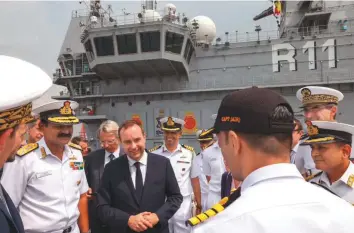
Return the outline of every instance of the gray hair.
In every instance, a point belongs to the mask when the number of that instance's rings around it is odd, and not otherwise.
[[[98,130],[98,137],[101,132],[107,133],[111,133],[114,134],[118,139],[118,134],[119,126],[116,122],[111,120],[106,120],[108,121],[104,121],[100,126]]]

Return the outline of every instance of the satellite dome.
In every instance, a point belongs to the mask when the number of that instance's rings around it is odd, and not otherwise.
[[[176,6],[174,4],[170,3],[169,3],[165,5],[164,10],[164,14],[165,16],[171,14],[173,14],[173,16],[176,12]]]
[[[90,19],[91,23],[97,23],[98,20],[96,16],[91,16]]]
[[[149,22],[160,21],[162,19],[160,15],[157,11],[153,10],[146,10],[142,15],[141,22]]]
[[[165,5],[164,10],[164,19],[168,21],[175,21],[176,19],[176,6],[174,4],[170,3],[169,3]]]
[[[196,37],[197,43],[200,43],[209,44],[215,39],[216,35],[216,27],[214,22],[213,21],[213,20],[206,16],[196,16],[187,22],[187,25],[189,29],[193,29],[193,25],[194,21],[197,23],[199,28],[196,31]]]

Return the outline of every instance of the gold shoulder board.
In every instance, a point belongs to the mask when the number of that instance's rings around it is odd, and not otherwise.
[[[71,142],[69,142],[68,145],[69,146],[73,148],[81,151],[82,150],[81,146],[78,145]]]
[[[27,144],[22,147],[17,151],[17,155],[21,157],[31,152],[32,151],[36,150],[39,147],[38,143],[30,143],[28,144]]]
[[[306,181],[309,181],[318,176],[322,174],[322,172],[318,172],[318,173],[311,175],[305,178]]]
[[[194,148],[190,146],[182,144],[181,146],[186,149],[191,150],[189,151],[194,152]]]
[[[159,146],[156,146],[148,150],[150,152],[156,151],[157,150],[162,147],[160,146],[162,145],[157,145]]]

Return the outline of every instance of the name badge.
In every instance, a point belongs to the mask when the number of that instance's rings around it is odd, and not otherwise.
[[[37,179],[47,176],[52,175],[52,171],[44,171],[46,172],[37,173],[36,176]]]
[[[187,161],[183,161],[179,160],[176,162],[179,163],[189,164],[191,163]]]
[[[83,170],[84,168],[84,163],[82,162],[70,162],[70,168],[72,168],[72,170]]]

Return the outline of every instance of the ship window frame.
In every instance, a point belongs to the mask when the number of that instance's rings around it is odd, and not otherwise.
[[[114,42],[113,35],[109,35],[107,36],[102,36],[94,37],[93,40],[96,50],[96,53],[98,57],[110,56],[114,56],[115,55],[114,48]],[[103,50],[98,49],[99,46],[100,48],[100,45],[104,45],[106,46],[111,43],[109,42],[108,44],[107,41],[104,43],[103,43],[104,41],[103,40],[107,40],[108,39],[110,39],[112,43],[108,46],[112,48],[110,50],[110,48],[106,50],[105,49]],[[98,44],[97,40],[102,40],[99,44]],[[102,46],[101,48],[103,48]],[[107,46],[106,48],[108,48]]]
[[[86,55],[88,62],[92,62],[94,59],[94,51],[92,41],[93,40],[89,39],[85,42],[84,41],[84,45],[83,43],[86,53]]]
[[[138,51],[137,46],[137,42],[136,33],[127,33],[129,34],[124,34],[116,35],[117,46],[118,52],[119,55],[136,54]],[[124,44],[120,44],[120,40],[119,39],[120,37],[124,37]],[[132,47],[129,48],[133,48],[133,50],[129,51],[129,49],[124,49],[126,48],[133,45],[133,43],[135,44],[134,48]],[[132,38],[128,38],[129,36],[133,36],[134,43],[133,41],[132,43],[131,40]],[[124,48],[123,50],[120,50],[120,48]]]
[[[185,35],[171,31],[166,31],[165,36],[165,52],[169,52],[175,54],[181,54],[183,46],[184,39]],[[171,39],[172,44],[170,45],[168,45],[168,43]],[[181,40],[176,42],[175,41],[175,40]],[[173,36],[169,36],[170,33]],[[177,46],[177,43],[181,43],[179,44]],[[167,47],[170,46],[171,46],[171,48]]]
[[[151,52],[157,52],[161,51],[161,32],[158,30],[154,30],[156,31],[151,31],[139,32],[140,39],[141,51],[142,53]],[[158,48],[154,47],[156,48],[151,49],[152,45],[151,44],[151,34],[155,33],[153,34],[158,33]],[[144,43],[144,39],[143,36],[144,34],[148,34],[149,35],[148,42],[149,45],[147,49],[143,47]]]

